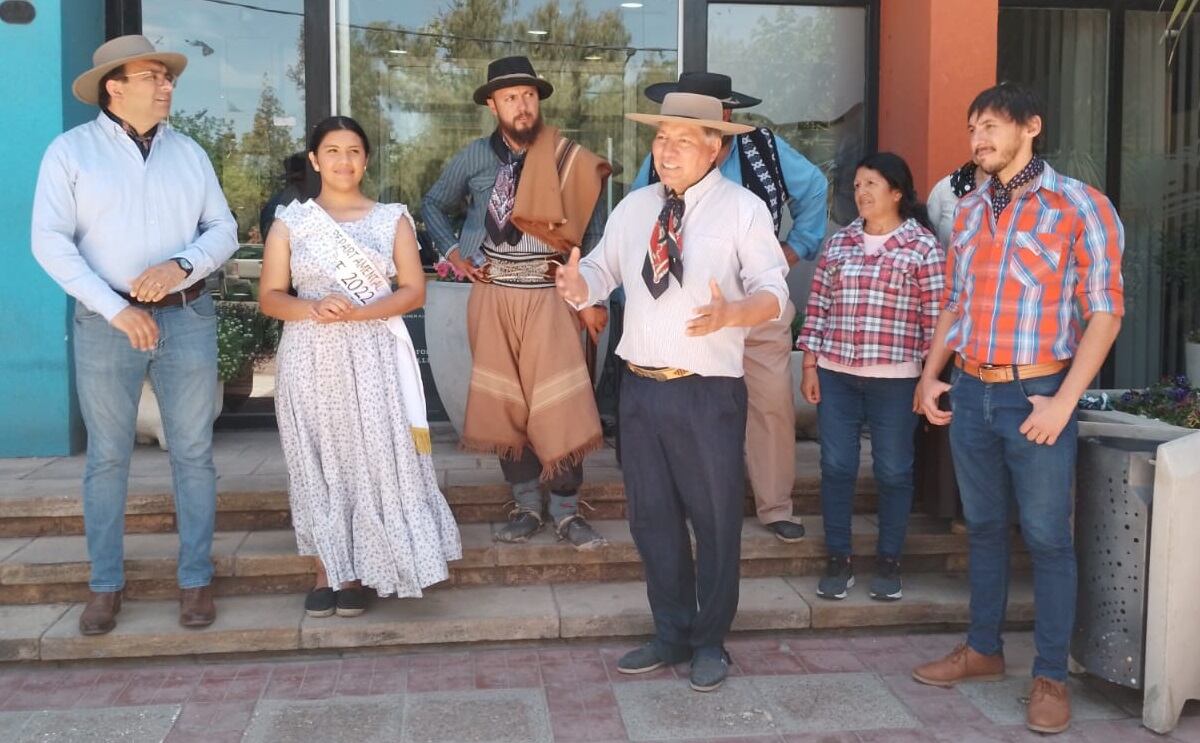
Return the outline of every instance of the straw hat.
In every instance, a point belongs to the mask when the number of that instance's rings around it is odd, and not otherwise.
[[[165,65],[170,73],[177,77],[181,74],[187,65],[187,58],[181,54],[169,52],[158,52],[147,38],[141,35],[125,35],[113,39],[100,46],[93,55],[93,67],[76,78],[72,86],[72,91],[77,99],[87,104],[98,105],[99,82],[108,73],[124,64],[140,60],[151,60],[160,62]]]
[[[724,121],[722,101],[714,97],[690,93],[666,93],[659,114],[627,113],[626,118],[639,123],[657,125],[666,122],[673,122],[693,124],[716,130],[724,134],[742,134],[752,131],[754,127],[747,125]]]

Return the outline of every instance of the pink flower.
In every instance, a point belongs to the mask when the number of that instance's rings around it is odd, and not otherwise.
[[[447,279],[453,267],[449,261],[442,259],[435,266],[435,271],[438,277],[442,279]]]

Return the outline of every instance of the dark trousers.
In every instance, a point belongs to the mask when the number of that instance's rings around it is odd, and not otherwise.
[[[656,629],[655,646],[663,659],[684,659],[694,650],[720,647],[733,621],[738,605],[740,542],[745,494],[744,444],[748,394],[741,378],[692,376],[664,382],[639,377],[625,369],[620,393],[621,449],[630,529],[645,568],[648,597]],[[687,524],[690,520],[696,541],[696,560],[694,564]]]
[[[818,368],[821,398],[818,408],[821,450],[821,476],[820,493],[827,551],[832,555],[850,556],[852,549],[851,529],[853,504],[860,463],[860,440],[863,423],[870,428],[873,472],[879,491],[879,527],[877,555],[898,560],[903,549],[913,498],[913,447],[918,418],[912,411],[912,400],[917,378],[871,378]]]

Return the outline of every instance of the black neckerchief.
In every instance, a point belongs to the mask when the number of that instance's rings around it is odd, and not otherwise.
[[[509,147],[498,127],[489,138],[489,143],[493,151],[503,166],[512,166],[514,187],[519,183],[525,159],[526,152],[513,152]],[[502,230],[498,230],[494,224],[489,232],[496,247],[506,243],[511,246],[519,243],[523,234],[510,219]],[[490,234],[497,231],[501,234]],[[501,237],[497,242],[496,237]]]
[[[968,161],[951,175],[951,179],[950,184],[955,197],[960,198],[975,190],[977,186],[976,174],[977,168],[974,162]]]
[[[993,174],[990,179],[991,198],[993,214],[997,217],[1001,214],[1010,202],[1015,192],[1043,173],[1045,162],[1039,157],[1035,156],[1024,168],[1006,184],[1001,182],[998,174]]]
[[[101,110],[113,121],[119,124],[136,145],[144,160],[148,158],[152,141],[158,130],[159,126],[158,123],[152,127],[144,134],[139,134],[133,126],[106,108]]]

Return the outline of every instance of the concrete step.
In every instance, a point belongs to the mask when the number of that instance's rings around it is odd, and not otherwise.
[[[218,619],[209,629],[189,630],[179,627],[176,601],[126,601],[113,633],[96,637],[81,637],[76,626],[83,605],[67,603],[0,607],[0,660],[38,660],[47,661],[209,655],[485,642],[505,642],[559,638],[645,636],[652,627],[643,583],[621,583],[454,587],[429,590],[424,598],[376,600],[361,618],[306,618],[301,595],[223,597],[218,603]],[[968,617],[968,589],[964,576],[949,574],[917,574],[906,576],[903,600],[889,604],[867,600],[864,580],[846,600],[833,602],[816,599],[812,578],[746,578],[741,581],[740,604],[733,630],[796,630],[893,626],[941,628],[964,625]],[[1008,621],[1027,624],[1032,618],[1032,591],[1027,577],[1016,577],[1010,593]]]
[[[227,531],[289,528],[292,523],[285,478],[281,476],[268,481],[246,477],[221,478],[217,509],[217,529]],[[0,496],[0,538],[9,538],[83,534],[82,499],[78,492],[78,483],[72,483],[68,492]],[[443,492],[459,524],[488,523],[501,517],[512,494],[498,472],[488,470],[470,474],[447,472]],[[176,531],[174,502],[169,483],[156,492],[131,492],[126,503],[126,532],[132,534],[167,533]],[[607,472],[609,479],[585,481],[580,496],[594,509],[587,512],[596,519],[622,519],[626,518],[624,488],[618,469],[615,475]],[[798,476],[793,493],[794,510],[799,515],[819,514],[819,477]],[[875,512],[877,504],[874,481],[865,477],[860,483],[853,507],[857,514]],[[747,494],[744,513],[748,516],[755,514],[752,494]]]
[[[35,467],[26,460],[13,460],[14,473],[0,479],[0,538],[83,534],[81,484],[84,462],[78,455]],[[224,531],[279,529],[291,527],[286,472],[277,440],[256,433],[243,448],[224,453],[220,446],[217,457],[218,485],[217,529]],[[504,505],[512,499],[509,487],[505,484],[496,459],[457,451],[451,444],[435,443],[434,460],[441,487],[460,524],[487,523],[503,517]],[[163,453],[139,446],[133,458],[126,512],[127,533],[167,533],[176,529],[170,472]],[[622,474],[612,449],[603,449],[586,460],[581,497],[595,509],[588,514],[595,519],[622,519],[626,516]],[[815,442],[797,442],[796,453],[797,478],[792,492],[796,514],[819,514],[819,449]],[[863,440],[863,463],[854,507],[857,514],[876,511],[875,483],[870,475],[869,441]],[[754,514],[753,498],[748,490],[744,514]]]
[[[559,541],[547,527],[525,544],[495,543],[493,534],[500,524],[466,524],[461,527],[464,558],[451,564],[450,586],[515,585],[641,580],[642,565],[625,520],[596,520],[592,522],[609,544],[592,551],[579,551]],[[217,531],[213,548],[216,593],[223,596],[303,593],[312,586],[316,567],[311,557],[298,555],[292,530]],[[89,571],[85,538],[79,535],[0,539],[0,604],[37,604],[86,600]],[[813,576],[823,569],[825,553],[821,518],[804,519],[808,538],[794,545],[781,542],[750,517],[743,522],[741,568],[744,577]],[[175,534],[131,534],[125,540],[127,596],[137,599],[175,598],[178,540]],[[949,532],[944,521],[913,515],[905,547],[904,564],[905,573],[965,571],[967,562],[966,536]],[[853,547],[861,572],[872,567],[878,529],[875,516],[855,516]],[[1014,542],[1018,568],[1024,565],[1024,546],[1017,537]]]

